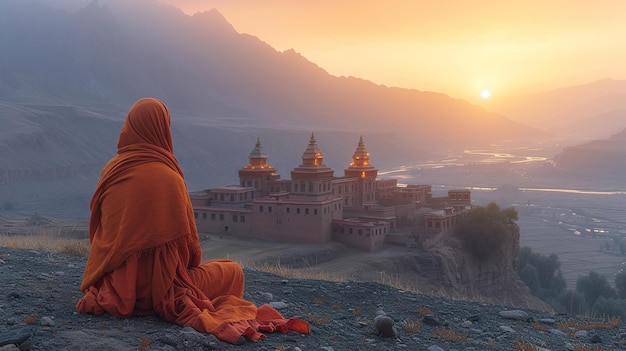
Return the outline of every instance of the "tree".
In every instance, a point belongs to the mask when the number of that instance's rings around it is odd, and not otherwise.
[[[617,291],[618,297],[621,299],[626,299],[626,272],[622,271],[620,271],[620,272],[616,274],[614,283]]]
[[[455,234],[463,243],[465,248],[476,258],[483,261],[489,260],[494,254],[498,252],[511,230],[510,226],[513,218],[509,216],[517,217],[517,213],[514,209],[508,210],[508,217],[495,202],[491,202],[485,207],[479,207],[472,209],[469,213],[455,228]]]
[[[592,310],[595,316],[610,317],[617,317],[623,320],[626,319],[626,300],[611,298],[607,298],[600,296],[593,305]]]
[[[538,272],[535,266],[531,264],[526,264],[523,268],[519,270],[519,275],[523,282],[530,288],[533,295],[537,296],[540,292],[542,287],[541,286]]]
[[[516,209],[512,207],[510,207],[502,210],[502,212],[508,219],[517,221],[518,219],[518,213]]]
[[[602,275],[595,271],[590,271],[588,275],[580,275],[577,280],[576,291],[581,293],[590,307],[594,305],[596,301],[599,297],[612,298],[617,298],[617,293],[609,284],[605,276]]]
[[[546,301],[553,301],[566,289],[566,283],[560,269],[560,262],[558,256],[555,254],[546,255],[532,252],[531,248],[525,246],[520,249],[519,254],[519,263],[518,272],[521,278],[531,289],[534,295]]]
[[[579,315],[583,314],[586,310],[586,304],[584,296],[572,290],[567,290],[558,296],[558,300],[559,304],[563,307],[566,313],[570,314]]]

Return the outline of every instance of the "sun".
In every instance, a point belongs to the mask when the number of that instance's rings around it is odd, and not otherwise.
[[[483,99],[488,99],[491,95],[490,91],[486,89],[481,91],[481,96]]]

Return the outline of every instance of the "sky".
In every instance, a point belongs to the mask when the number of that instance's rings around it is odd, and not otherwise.
[[[439,92],[478,103],[587,83],[603,78],[626,79],[626,0],[573,1],[569,0],[530,0],[522,1],[482,0],[476,1],[388,0],[384,1],[326,0],[159,0],[177,6],[189,14],[215,8],[241,33],[254,35],[280,51],[293,49],[334,76],[354,76],[388,86]]]

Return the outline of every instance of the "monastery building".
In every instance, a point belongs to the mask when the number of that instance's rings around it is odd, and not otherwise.
[[[370,164],[370,156],[361,137],[350,163],[342,176],[335,176],[334,171],[323,163],[323,156],[312,133],[307,147],[302,156],[302,163],[291,171],[291,179],[281,179],[275,168],[271,166],[259,140],[249,156],[249,163],[239,170],[239,185],[231,185],[190,193],[198,231],[203,233],[263,238],[279,241],[320,244],[334,240],[354,246],[366,251],[374,251],[386,242],[405,243],[415,234],[434,233],[453,228],[455,223],[469,210],[471,203],[470,190],[450,190],[447,197],[433,198],[430,185],[418,185],[398,186],[396,179],[377,179],[378,170]]]

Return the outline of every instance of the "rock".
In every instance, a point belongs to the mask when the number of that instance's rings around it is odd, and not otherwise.
[[[574,334],[575,337],[579,338],[586,337],[588,334],[589,333],[585,330],[577,330]]]
[[[508,326],[499,326],[500,330],[511,333],[516,333],[515,330]]]
[[[437,316],[431,315],[424,315],[422,318],[422,322],[428,325],[433,326],[447,326],[448,324],[447,322],[440,320]]]
[[[590,338],[590,342],[595,344],[596,343],[602,343],[602,339],[599,335],[595,334]]]
[[[553,334],[554,335],[565,336],[566,338],[567,334],[566,333],[558,329],[551,328],[553,329],[549,329],[549,333]]]
[[[432,345],[427,348],[427,351],[445,351],[444,349],[437,345]]]
[[[520,310],[505,310],[507,311],[502,311],[498,314],[503,318],[505,319],[518,320],[527,321],[529,320],[529,316],[527,312]]]
[[[385,337],[397,337],[397,332],[394,326],[394,320],[386,315],[379,315],[374,318],[375,333],[380,336]]]
[[[0,334],[0,347],[8,344],[18,344],[18,345],[22,343],[31,337],[31,331],[27,328],[18,328],[20,329],[15,329],[5,333]]]
[[[280,310],[288,307],[288,304],[282,301],[272,301],[274,302],[270,302],[269,305],[278,310]]]
[[[539,319],[539,323],[547,325],[552,325],[556,324],[556,321],[554,319],[542,318],[543,319]]]
[[[13,344],[8,344],[10,345],[5,345],[0,347],[0,351],[22,351],[17,346]]]
[[[480,316],[479,314],[475,314],[468,317],[468,321],[475,322],[480,320]]]

